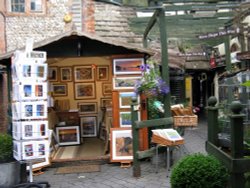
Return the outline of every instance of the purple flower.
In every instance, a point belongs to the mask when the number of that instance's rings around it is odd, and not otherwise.
[[[150,66],[147,64],[142,64],[144,65],[140,65],[140,70],[144,72],[145,72],[145,71],[150,69]]]

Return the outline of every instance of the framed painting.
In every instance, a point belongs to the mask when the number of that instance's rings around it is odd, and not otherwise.
[[[63,96],[67,96],[67,84],[52,84],[53,97],[54,96],[58,97]]]
[[[119,75],[136,74],[141,74],[141,66],[144,62],[144,59],[142,58],[132,58],[128,59],[114,59],[113,62],[113,69],[114,75]]]
[[[112,106],[112,98],[101,98],[101,107],[107,107],[105,108],[110,107]]]
[[[77,82],[89,82],[94,81],[95,76],[94,73],[94,68],[90,65],[88,66],[75,66],[74,69],[74,81]]]
[[[95,83],[75,83],[75,88],[74,86],[75,92],[75,99],[92,99],[96,98],[96,94]]]
[[[57,82],[58,80],[58,67],[49,67],[48,70],[48,80],[52,82]]]
[[[111,162],[132,161],[133,159],[133,146],[132,142],[133,142],[131,129],[127,128],[112,128],[110,129],[111,133],[110,143],[111,153]]]
[[[108,81],[109,79],[109,66],[97,66],[97,81]]]
[[[61,67],[60,70],[60,81],[63,82],[68,82],[72,81],[72,68],[70,67]]]
[[[103,95],[112,95],[112,84],[110,83],[104,83],[106,82],[102,83],[102,89]]]
[[[58,142],[60,146],[67,145],[81,144],[80,143],[80,139],[79,126],[61,126],[57,127],[56,128],[56,134]]]
[[[83,115],[86,114],[93,114],[97,113],[97,102],[82,102],[78,103],[78,105],[79,113]]]
[[[97,116],[83,116],[81,117],[80,118],[81,134],[82,137],[96,137],[97,135]]]
[[[119,113],[120,117],[120,127],[130,127],[132,126],[131,113],[130,111],[123,111]],[[140,120],[140,112],[138,112],[138,120]]]
[[[134,89],[136,84],[137,83],[138,83],[141,78],[142,77],[114,77],[113,80],[113,89]]]
[[[119,108],[130,108],[131,106],[132,98],[134,97],[138,100],[135,102],[139,103],[139,96],[134,92],[120,92],[119,95]]]

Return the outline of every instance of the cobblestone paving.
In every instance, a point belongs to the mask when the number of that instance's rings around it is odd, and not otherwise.
[[[52,166],[44,169],[44,173],[38,176],[34,176],[34,181],[48,181],[52,188],[170,188],[170,180],[167,176],[165,165],[159,165],[158,169],[158,173],[156,173],[155,165],[149,160],[141,161],[141,177],[137,178],[133,177],[133,168],[121,168],[119,164],[114,163],[106,164],[102,164],[100,172],[83,173],[71,174],[55,174],[57,168]],[[173,158],[175,158],[174,162],[175,161],[182,156],[186,154],[197,153],[206,153],[205,148],[205,143],[207,136],[207,126],[206,121],[201,121],[197,127],[193,128],[186,128],[184,137],[185,141],[185,145],[178,150],[179,151],[174,151]]]

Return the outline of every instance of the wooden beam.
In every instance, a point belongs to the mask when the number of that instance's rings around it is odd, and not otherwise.
[[[135,121],[135,125],[136,129],[144,128],[145,127],[149,128],[150,127],[155,127],[165,125],[169,125],[173,124],[173,118],[171,117],[167,117],[169,118],[164,118],[156,119],[141,121]]]

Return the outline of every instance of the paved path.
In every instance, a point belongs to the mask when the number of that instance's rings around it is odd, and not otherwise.
[[[150,161],[143,161],[141,167],[141,178],[133,178],[133,168],[131,167],[126,169],[120,167],[120,165],[112,163],[108,164],[102,164],[100,172],[85,173],[69,174],[55,174],[57,168],[52,166],[44,169],[44,174],[38,176],[34,176],[34,181],[48,181],[52,188],[170,188],[170,178],[165,176],[167,175],[166,169],[163,165],[158,167],[158,173],[155,173],[155,165]],[[186,153],[206,153],[205,148],[205,143],[207,136],[207,125],[205,121],[201,121],[197,127],[193,128],[186,128],[185,135],[184,134],[185,142],[185,148],[181,151],[175,152],[176,158],[185,152]]]

